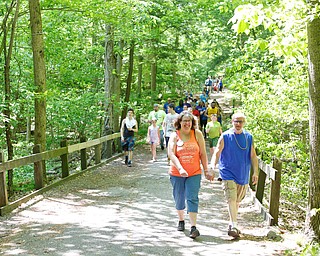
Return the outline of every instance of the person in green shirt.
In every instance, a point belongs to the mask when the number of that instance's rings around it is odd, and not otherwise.
[[[211,114],[210,119],[211,117],[211,121],[207,123],[206,128],[206,132],[208,135],[209,144],[210,150],[210,157],[212,157],[214,151],[217,144],[219,138],[222,133],[222,130],[221,125],[217,120],[217,114]]]

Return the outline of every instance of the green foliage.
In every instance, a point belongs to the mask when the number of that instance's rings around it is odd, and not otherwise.
[[[304,249],[302,251],[299,255],[302,256],[316,256],[320,254],[320,245],[317,243],[312,243],[305,245]]]
[[[232,28],[239,34],[240,44],[233,62],[227,67],[226,72],[230,85],[241,97],[242,105],[236,108],[245,112],[248,118],[247,127],[254,134],[256,146],[263,152],[264,161],[271,162],[274,156],[283,160],[282,195],[286,200],[294,201],[302,206],[306,206],[307,191],[309,174],[309,163],[308,94],[308,80],[306,66],[307,61],[306,56],[307,49],[305,29],[300,30],[306,21],[304,1],[283,1],[269,5],[257,4],[245,4],[235,9],[235,15],[230,21],[234,23]],[[245,32],[245,36],[240,34]]]
[[[75,143],[79,142],[80,136],[84,135],[89,139],[93,139],[99,137],[100,132],[100,123],[104,116],[103,101],[103,94],[93,92],[88,89],[87,91],[75,89],[72,89],[59,95],[55,90],[51,92],[48,98],[48,106],[47,111],[48,121],[48,125],[51,135],[49,143],[56,146],[60,144],[60,139],[68,138]]]
[[[33,166],[25,166],[22,168],[18,168],[14,170],[14,176],[13,181],[14,187],[13,185],[13,190],[17,192],[18,191],[21,193],[29,191],[34,189],[34,183],[33,170]]]

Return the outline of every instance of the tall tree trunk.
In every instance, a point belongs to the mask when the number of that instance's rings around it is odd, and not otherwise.
[[[7,11],[3,18],[1,26],[3,29],[5,33],[7,30],[6,25],[8,21],[8,19],[12,11],[16,4],[16,0],[12,0],[12,1],[9,7],[7,7]],[[6,35],[4,35],[2,39],[2,41],[0,47],[0,53],[1,55],[3,51],[6,46]]]
[[[40,8],[40,4],[39,0],[29,0],[30,23],[31,27],[32,43],[33,56],[34,76],[34,82],[36,87],[35,96],[35,144],[41,144],[41,151],[46,151],[46,93],[47,95],[46,86],[46,72],[44,52],[44,44],[42,26],[42,21]],[[43,161],[43,178],[45,183],[47,182],[46,173],[46,169]]]
[[[111,93],[114,86],[115,79],[114,74],[115,67],[114,44],[114,29],[112,25],[108,24],[106,26],[105,55],[105,113],[104,130],[103,134],[106,135],[111,134],[113,125],[112,123],[113,119],[113,105],[111,97]],[[103,149],[102,156],[104,158],[112,156],[112,145],[111,140],[103,145]]]
[[[121,77],[123,61],[123,57],[122,54],[124,46],[124,40],[122,39],[118,42],[119,50],[116,56],[117,57],[116,66],[116,72],[117,74],[115,78],[115,86],[114,91],[113,89],[114,95],[113,100],[118,104],[120,103],[121,89]],[[119,107],[118,105],[116,110],[115,108],[114,115],[114,131],[117,132],[120,130],[120,125],[121,121],[119,120],[121,112]]]
[[[309,102],[310,122],[309,120],[310,128],[310,170],[309,191],[308,208],[306,220],[306,231],[312,239],[320,240],[320,167],[320,92],[320,21],[319,17],[317,17],[309,22],[307,29],[308,29],[309,71]],[[311,1],[311,6],[315,8],[319,1]]]
[[[112,105],[111,94],[112,90],[114,87],[115,78],[113,72],[115,68],[114,46],[114,30],[113,26],[108,24],[107,26],[106,24],[106,31],[105,52],[105,111],[106,115],[105,126],[104,128],[105,132],[111,130],[112,128]]]
[[[138,61],[138,73],[137,90],[137,95],[139,99],[141,97],[142,85],[142,79],[143,63],[143,57],[140,55],[139,54]]]
[[[122,54],[124,46],[124,40],[120,39],[118,43],[119,48],[118,52],[116,56],[116,73],[114,87],[113,91],[114,95],[113,95],[112,99],[114,103],[113,124],[113,131],[115,132],[119,132],[120,130],[120,117],[121,113],[120,109],[121,93],[121,77],[123,61],[123,57]],[[119,139],[115,141],[115,145],[116,151],[121,152],[121,142],[120,137]]]
[[[130,45],[129,58],[128,77],[127,75],[126,87],[125,102],[129,102],[131,90],[132,80],[133,73],[134,53],[135,44],[134,41],[131,41]],[[121,120],[123,120],[126,116],[127,110],[127,106],[125,106],[122,112]]]
[[[5,95],[5,107],[3,113],[5,117],[5,123],[6,139],[8,156],[8,160],[13,160],[13,145],[12,140],[11,117],[11,111],[10,107],[11,101],[11,95],[10,72],[10,65],[11,59],[14,40],[17,20],[18,20],[19,8],[20,2],[17,0],[16,3],[16,9],[11,29],[11,34],[8,48],[8,52],[6,46],[7,36],[8,32],[6,26],[7,18],[3,24],[4,39],[3,42],[4,57],[5,63],[4,69]],[[8,170],[8,191],[10,197],[13,193],[13,170]],[[12,1],[11,6],[15,5]]]
[[[170,91],[175,91],[177,87],[177,58],[178,54],[179,46],[179,33],[177,30],[176,34],[175,43],[175,50],[177,53],[174,57],[173,62],[173,72],[172,70],[173,74],[172,83],[173,86],[170,86]]]
[[[154,92],[156,91],[156,82],[157,66],[157,62],[156,57],[154,54],[151,61],[151,91]]]

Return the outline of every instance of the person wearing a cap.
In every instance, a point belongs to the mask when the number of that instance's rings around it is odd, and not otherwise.
[[[164,150],[164,134],[162,124],[166,115],[165,111],[160,109],[159,110],[159,105],[155,103],[153,106],[154,110],[149,113],[148,118],[149,123],[151,123],[153,118],[155,118],[157,121],[157,123],[156,123],[159,128],[160,132],[160,145],[162,150]]]

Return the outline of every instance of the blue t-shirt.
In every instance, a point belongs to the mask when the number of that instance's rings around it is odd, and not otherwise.
[[[251,165],[251,156],[252,136],[250,133],[244,130],[241,134],[235,134],[233,129],[229,129],[222,134],[224,141],[224,147],[221,153],[219,161],[219,167],[220,173],[222,180],[234,180],[237,184],[242,185],[248,184]]]
[[[206,102],[207,101],[207,97],[203,94],[200,95],[200,100],[204,102]]]
[[[205,115],[206,109],[206,107],[200,107],[199,105],[199,108],[196,108],[199,110],[200,114],[200,119],[205,121],[206,120],[209,118]],[[202,113],[201,115],[201,111],[205,111]]]
[[[183,111],[183,106],[179,106],[179,105],[175,107],[175,112],[179,114]]]

